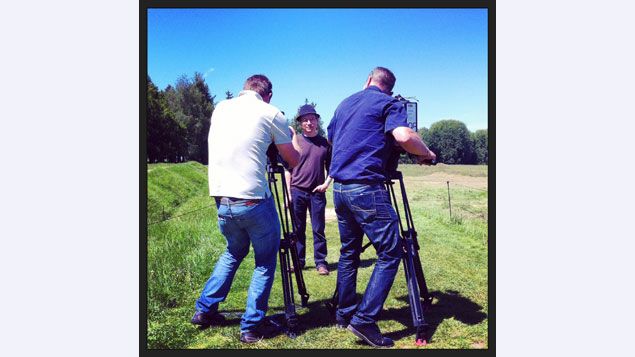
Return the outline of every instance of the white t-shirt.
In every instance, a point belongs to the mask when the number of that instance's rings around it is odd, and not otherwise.
[[[271,143],[280,144],[290,143],[291,139],[285,117],[278,108],[263,101],[261,96],[253,90],[243,90],[237,97],[219,102],[212,113],[210,131],[208,137],[208,149],[209,160],[208,167],[210,196],[222,196],[249,199],[261,199],[271,196],[266,173],[266,166],[267,160],[266,151]]]

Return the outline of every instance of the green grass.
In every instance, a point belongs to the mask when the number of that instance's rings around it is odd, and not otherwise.
[[[217,259],[225,247],[225,240],[216,227],[216,209],[208,195],[206,167],[194,162],[180,164],[148,164],[148,232],[147,249],[148,271],[148,348],[197,349],[201,348],[308,349],[334,348],[347,349],[369,348],[348,331],[336,329],[332,318],[324,305],[332,296],[335,286],[339,253],[339,235],[336,221],[327,221],[328,261],[332,273],[328,276],[319,276],[314,267],[310,230],[307,226],[307,268],[303,273],[309,297],[309,307],[298,309],[302,332],[295,340],[283,334],[249,346],[238,341],[240,317],[244,309],[246,294],[254,264],[252,252],[246,257],[237,273],[227,300],[219,308],[229,319],[229,325],[200,330],[188,323],[194,311],[194,304]],[[434,296],[433,305],[426,317],[434,333],[426,349],[488,348],[487,211],[487,193],[486,189],[487,167],[465,165],[424,167],[416,165],[401,165],[421,249],[420,255],[428,287]],[[396,348],[416,348],[403,269],[401,267],[384,307],[379,325],[383,333],[394,339]],[[363,293],[377,258],[371,246],[363,254],[358,276],[358,294]],[[284,307],[279,271],[271,293],[268,316],[282,311]],[[480,181],[481,188],[453,185],[467,178]],[[443,180],[450,180],[452,218],[449,214],[447,185],[438,183],[440,174]],[[332,189],[327,192],[327,209],[333,209]]]

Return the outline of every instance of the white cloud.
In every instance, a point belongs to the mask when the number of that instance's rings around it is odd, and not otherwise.
[[[208,74],[209,74],[215,70],[214,68],[211,68],[205,72],[203,76],[205,78],[206,78]]]

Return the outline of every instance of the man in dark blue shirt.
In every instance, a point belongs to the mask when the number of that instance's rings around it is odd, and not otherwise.
[[[343,100],[337,108],[328,128],[328,139],[332,146],[332,159],[329,173],[334,180],[333,189],[334,201],[341,241],[340,258],[338,264],[337,285],[339,302],[336,317],[338,326],[345,326],[358,337],[375,347],[390,347],[394,345],[392,340],[382,335],[377,325],[377,321],[398,270],[402,252],[399,236],[399,223],[385,187],[387,161],[393,146],[397,144],[410,153],[416,155],[419,164],[426,164],[436,159],[436,155],[429,149],[416,132],[409,128],[404,104],[391,96],[396,79],[391,70],[377,66],[370,74],[362,90]],[[361,301],[356,303],[356,281],[364,233],[370,239],[378,255],[374,269]]]

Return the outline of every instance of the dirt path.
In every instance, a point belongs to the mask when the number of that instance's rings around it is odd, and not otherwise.
[[[415,177],[411,176],[405,177],[406,184],[409,181],[413,182],[429,184],[434,187],[446,186],[448,181],[450,181],[450,186],[456,184],[473,188],[487,190],[488,186],[488,177],[479,177],[460,175],[437,172],[429,175]]]
[[[337,218],[336,213],[334,208],[328,208],[328,206],[325,210],[325,220],[328,221],[332,221],[337,220]]]

